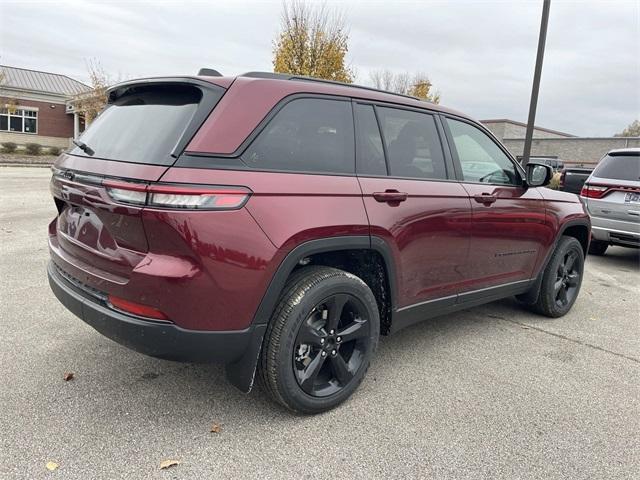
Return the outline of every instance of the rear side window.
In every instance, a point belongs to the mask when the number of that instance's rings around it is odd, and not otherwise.
[[[387,151],[390,176],[426,179],[446,179],[447,176],[442,148],[434,118],[429,114],[425,114],[412,111],[385,107],[378,107],[377,110]]]
[[[350,101],[310,98],[303,98],[290,101],[275,115],[242,156],[243,161],[252,168],[284,171],[330,173],[355,173],[353,118]]]
[[[117,99],[100,114],[83,134],[81,140],[94,152],[91,156],[77,146],[70,152],[74,155],[144,164],[161,165],[171,165],[175,160],[170,154],[184,133],[195,114],[202,97],[201,89],[187,85],[142,85],[133,87],[126,93]],[[221,88],[219,98],[224,92]]]
[[[640,180],[640,156],[606,155],[600,162],[595,169],[593,174],[595,177],[619,180],[623,180],[636,181]]]
[[[380,175],[387,175],[387,169],[385,161],[383,145],[374,109],[371,105],[355,104],[357,148],[357,170],[359,174]]]

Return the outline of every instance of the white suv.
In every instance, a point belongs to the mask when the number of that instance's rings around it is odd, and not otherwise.
[[[585,183],[580,194],[582,200],[591,218],[592,226],[592,240],[589,253],[597,255],[603,255],[609,245],[615,245],[640,248],[640,148],[625,148],[611,151],[604,156]]]

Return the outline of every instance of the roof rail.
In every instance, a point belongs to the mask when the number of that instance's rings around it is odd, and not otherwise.
[[[305,81],[324,83],[360,89],[403,97],[421,101],[423,100],[411,95],[403,94],[377,88],[355,84],[351,84],[332,80],[322,79],[319,78],[281,73],[252,71],[238,76],[254,78],[275,79]]]

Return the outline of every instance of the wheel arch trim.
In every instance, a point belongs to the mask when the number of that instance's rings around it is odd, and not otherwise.
[[[254,315],[252,323],[256,325],[268,323],[272,313],[289,276],[299,262],[306,257],[320,253],[326,253],[334,251],[355,250],[371,250],[380,254],[385,264],[391,299],[391,309],[396,306],[396,272],[391,249],[385,240],[376,236],[358,235],[344,236],[321,238],[307,241],[296,246],[287,254],[278,267],[267,288]]]

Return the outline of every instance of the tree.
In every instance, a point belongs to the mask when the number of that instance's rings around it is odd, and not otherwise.
[[[419,72],[412,75],[408,72],[404,72],[395,74],[389,70],[386,69],[382,70],[370,71],[370,79],[374,87],[406,95],[410,95],[437,104],[440,100],[440,93],[432,90],[433,85],[425,73]]]
[[[274,56],[273,60],[274,72],[308,76],[350,83],[353,83],[354,73],[345,63],[345,57],[348,50],[348,33],[342,16],[337,10],[330,10],[324,5],[313,7],[301,0],[291,0],[284,3],[281,21],[281,29],[274,42]]]
[[[109,75],[105,72],[101,64],[97,60],[93,59],[86,62],[90,81],[90,90],[79,94],[74,97],[73,102],[76,111],[84,114],[86,124],[88,125],[105,107],[107,103],[107,90],[113,82]]]
[[[636,120],[629,125],[621,132],[614,135],[617,137],[640,137],[640,120]]]

